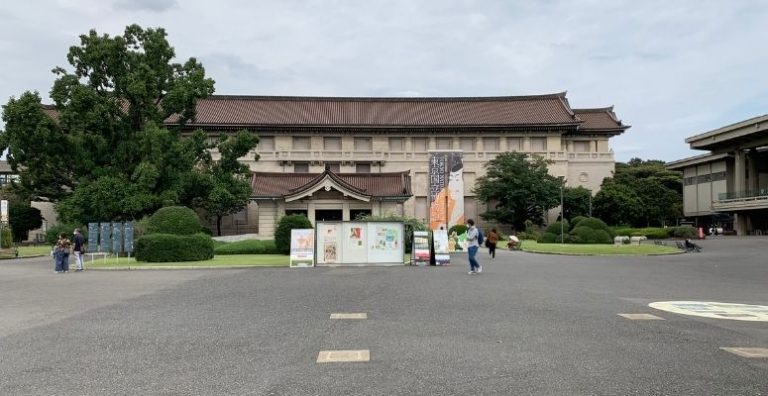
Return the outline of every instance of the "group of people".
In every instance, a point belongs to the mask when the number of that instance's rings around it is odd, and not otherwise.
[[[55,274],[61,274],[69,272],[69,258],[70,254],[74,255],[76,267],[75,271],[79,272],[84,270],[83,255],[85,252],[85,240],[81,233],[79,228],[76,228],[71,241],[66,233],[61,233],[53,249],[52,254],[54,258],[55,268]]]

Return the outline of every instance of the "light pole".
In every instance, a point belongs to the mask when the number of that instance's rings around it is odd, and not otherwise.
[[[560,177],[561,181],[560,186],[560,195],[561,211],[560,215],[561,219],[560,218],[561,226],[561,244],[564,244],[564,220],[565,222],[564,215],[564,187],[566,180],[564,177]]]

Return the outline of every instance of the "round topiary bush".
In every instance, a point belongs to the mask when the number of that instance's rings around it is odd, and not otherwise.
[[[695,227],[688,225],[683,225],[685,226],[672,227],[669,233],[672,237],[681,238],[695,238],[697,235],[697,230]]]
[[[181,206],[163,207],[157,211],[149,218],[147,226],[147,234],[152,234],[156,233],[163,234],[186,235],[192,235],[201,232],[202,228],[199,217],[196,212],[189,208]]]
[[[559,243],[560,241],[560,237],[559,233],[557,234],[548,232],[544,232],[538,239],[537,242],[540,243]]]
[[[309,219],[302,214],[286,215],[280,219],[274,235],[275,241],[275,245],[279,253],[284,254],[290,254],[290,245],[291,229],[309,229],[313,228]]]
[[[573,229],[583,220],[588,219],[588,217],[582,216],[577,216],[572,219],[571,218],[570,225],[571,229]]]
[[[200,261],[212,259],[214,255],[214,243],[210,236],[202,233],[190,235],[179,235],[154,233],[143,236],[136,240],[134,252],[137,261],[152,262],[169,262]]]
[[[571,243],[586,244],[609,244],[613,242],[612,238],[606,230],[593,228],[585,226],[579,225],[570,232],[570,239]]]

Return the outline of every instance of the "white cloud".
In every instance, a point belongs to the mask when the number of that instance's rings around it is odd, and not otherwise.
[[[720,1],[570,1],[374,0],[362,2],[314,0],[234,1],[210,2],[199,0],[149,2],[121,0],[110,2],[61,0],[46,7],[19,2],[0,5],[0,55],[4,61],[0,66],[0,101],[31,88],[47,93],[52,80],[49,69],[64,64],[67,47],[78,42],[77,35],[94,28],[103,33],[118,34],[131,22],[147,27],[164,26],[180,58],[194,56],[203,61],[220,94],[386,96],[471,96],[537,94],[567,90],[572,107],[614,106],[619,117],[634,127],[612,142],[619,161],[635,156],[671,160],[694,154],[684,144],[685,137],[759,114],[768,113],[766,96],[768,53],[762,50],[768,39],[768,4],[759,0],[724,3]]]

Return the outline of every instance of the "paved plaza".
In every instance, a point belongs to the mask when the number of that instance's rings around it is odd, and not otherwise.
[[[501,251],[493,262],[482,252],[483,274],[468,276],[465,259],[457,255],[450,267],[359,267],[295,269],[92,271],[56,275],[48,258],[0,261],[0,395],[204,394],[313,395],[630,395],[768,395],[768,357],[760,357],[762,348],[768,348],[768,321],[738,320],[737,315],[759,315],[768,302],[768,238],[725,237],[702,241],[703,252],[657,257],[574,257]],[[713,313],[716,317],[688,314],[685,310]]]

